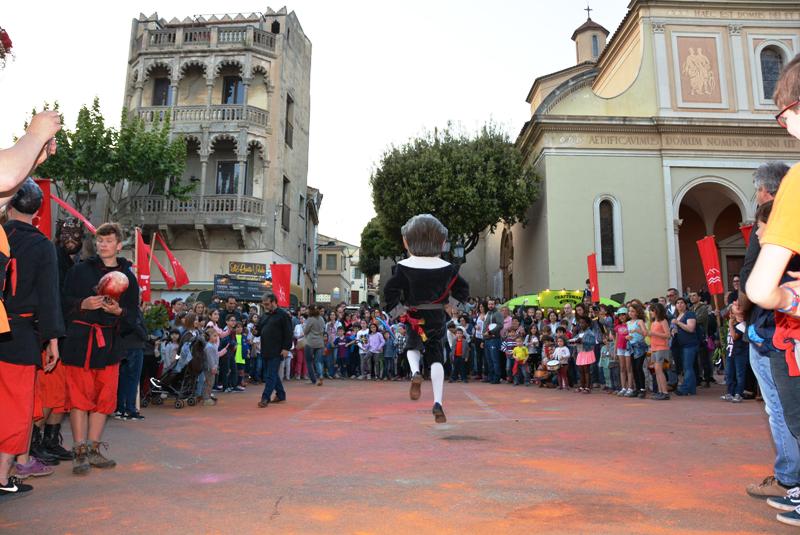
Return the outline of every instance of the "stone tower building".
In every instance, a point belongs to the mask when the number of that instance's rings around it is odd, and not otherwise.
[[[159,229],[186,266],[195,290],[210,289],[215,275],[227,273],[229,261],[292,264],[293,293],[302,301],[313,301],[318,215],[322,194],[307,185],[310,107],[311,44],[294,13],[283,8],[277,12],[270,9],[264,14],[195,16],[167,21],[155,14],[134,19],[132,23],[124,106],[149,124],[169,116],[173,133],[187,139],[186,169],[181,183],[196,185],[188,199],[172,199],[155,190],[138,194],[130,203],[125,223],[142,226],[145,235]]]

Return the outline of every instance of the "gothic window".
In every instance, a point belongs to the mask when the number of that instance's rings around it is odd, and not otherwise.
[[[775,89],[776,84],[783,66],[783,58],[780,52],[775,47],[765,47],[761,53],[761,65],[762,85],[765,99],[772,99]]]
[[[600,204],[599,208],[601,243],[601,265],[606,266],[612,266],[616,264],[615,260],[614,241],[613,204],[608,200],[603,200]]]
[[[595,251],[599,255],[598,267],[600,271],[623,271],[622,234],[621,214],[619,202],[613,197],[609,195],[602,195],[594,201]]]
[[[594,59],[597,59],[599,55],[599,40],[597,35],[592,35],[592,55]]]
[[[224,76],[223,81],[222,104],[243,104],[244,98],[244,86],[239,76]]]
[[[168,106],[169,104],[170,83],[168,78],[155,78],[153,81],[153,89],[152,106]]]

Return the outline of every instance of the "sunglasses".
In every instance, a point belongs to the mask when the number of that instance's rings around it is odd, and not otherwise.
[[[776,114],[775,118],[778,124],[783,128],[787,128],[787,123],[784,114],[788,111],[799,105],[800,105],[800,98],[782,109],[778,114]]]

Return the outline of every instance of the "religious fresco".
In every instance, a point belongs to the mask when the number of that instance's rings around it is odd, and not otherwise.
[[[683,103],[696,103],[723,104],[716,38],[710,37],[678,36],[676,40],[679,65],[678,72],[681,95]]]

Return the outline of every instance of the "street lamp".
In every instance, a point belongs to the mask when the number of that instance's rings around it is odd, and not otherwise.
[[[458,240],[454,248],[454,257],[458,260],[459,260],[463,261],[465,254],[465,249],[463,244],[461,240]]]
[[[442,247],[442,251],[446,256],[450,251],[451,247],[451,243],[448,239],[447,241],[445,241]]]

